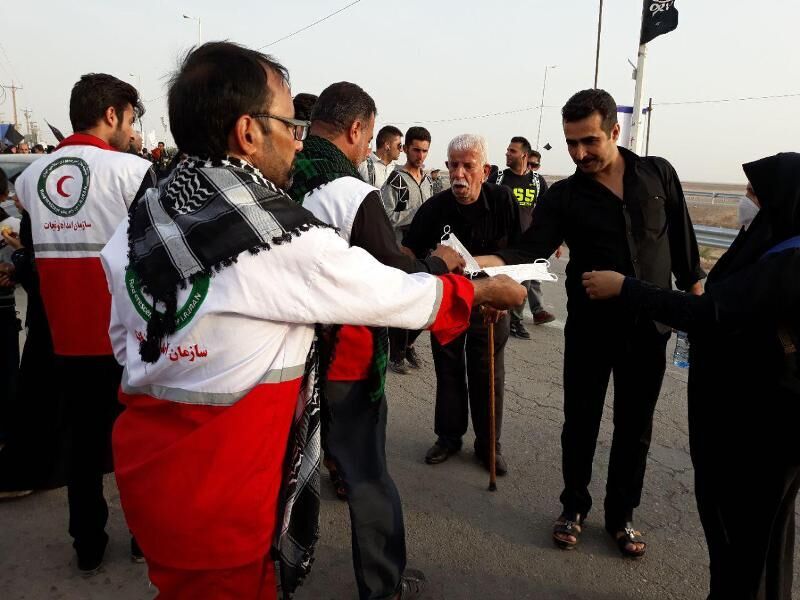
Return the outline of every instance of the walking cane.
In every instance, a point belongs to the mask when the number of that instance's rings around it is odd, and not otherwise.
[[[488,326],[489,366],[490,389],[489,406],[489,464],[490,478],[488,490],[493,492],[497,490],[496,481],[496,431],[495,384],[495,363],[494,340],[494,323],[490,322]]]

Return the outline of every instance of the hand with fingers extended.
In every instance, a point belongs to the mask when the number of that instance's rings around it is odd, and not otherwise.
[[[621,293],[625,277],[624,275],[613,271],[592,271],[583,274],[582,279],[588,295],[593,300],[604,300],[618,297]]]
[[[473,305],[486,305],[490,307],[501,311],[510,309],[521,305],[527,297],[527,289],[506,275],[497,275],[497,276],[473,280],[475,292]]]
[[[432,254],[445,262],[449,272],[458,274],[463,273],[466,265],[466,261],[458,252],[447,246],[439,244]]]

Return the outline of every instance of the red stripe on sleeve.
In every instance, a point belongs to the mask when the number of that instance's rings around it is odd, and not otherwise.
[[[474,287],[471,281],[460,275],[447,274],[439,277],[443,284],[443,293],[440,307],[433,323],[429,328],[440,344],[445,345],[449,343],[467,330],[471,313],[474,296]]]

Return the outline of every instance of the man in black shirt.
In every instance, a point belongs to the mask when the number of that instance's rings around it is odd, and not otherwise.
[[[568,316],[565,331],[564,370],[564,424],[562,433],[563,509],[552,534],[557,546],[570,549],[576,545],[581,526],[593,502],[588,490],[594,454],[610,373],[614,373],[614,428],[604,506],[606,527],[625,556],[642,556],[646,546],[632,527],[633,510],[639,505],[652,429],[652,420],[665,369],[665,347],[670,331],[659,324],[627,314],[617,302],[592,303],[582,287],[581,276],[586,271],[611,269],[670,289],[673,274],[680,289],[701,294],[700,280],[706,275],[699,266],[699,253],[679,179],[671,165],[662,158],[644,158],[616,145],[620,132],[614,99],[604,90],[585,90],[574,95],[562,109],[563,124],[568,150],[577,167],[575,174],[554,184],[534,209],[533,222],[516,249],[493,252],[496,256],[477,259],[482,266],[523,262],[549,257],[563,240],[569,245],[570,259],[567,269]]]
[[[534,170],[529,168],[529,158],[537,155],[537,170],[541,154],[532,149],[527,139],[521,136],[516,136],[511,139],[506,152],[506,160],[507,168],[499,174],[495,183],[510,188],[519,205],[521,230],[525,232],[531,225],[533,212],[536,202],[547,192],[547,182]],[[555,316],[543,308],[542,301],[541,281],[529,281],[523,283],[528,291],[528,299],[535,326],[554,321]],[[511,311],[510,335],[522,339],[530,339],[530,335],[522,323],[524,304]]]
[[[419,258],[423,258],[441,242],[447,226],[472,255],[493,253],[518,244],[520,232],[518,207],[509,189],[489,183],[484,183],[489,173],[485,140],[479,136],[463,135],[453,138],[448,147],[448,166],[451,188],[433,196],[419,208],[402,243]],[[435,429],[438,439],[425,457],[428,464],[440,463],[459,450],[467,428],[470,409],[476,439],[474,445],[476,456],[488,469],[489,450],[488,411],[490,386],[488,356],[488,328],[480,311],[473,311],[469,331],[444,347],[432,337],[431,341],[437,381],[435,417]],[[505,474],[507,467],[500,450],[504,380],[504,349],[509,333],[509,318],[504,313],[497,323],[494,334],[496,414],[496,468],[499,475]]]

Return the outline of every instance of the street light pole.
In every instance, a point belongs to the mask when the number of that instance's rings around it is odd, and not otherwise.
[[[183,14],[183,19],[196,20],[198,25],[198,48],[202,43],[202,34],[201,17],[194,17],[189,15]]]
[[[545,97],[547,77],[548,70],[557,68],[558,65],[551,65],[545,67],[543,87],[542,91],[541,102],[539,107],[540,111],[537,132],[536,149],[539,150],[540,135]]]
[[[603,0],[600,0],[599,5],[598,27],[597,32],[596,59],[595,71],[594,80],[594,89],[597,89],[598,84],[599,64],[600,48],[601,40],[602,22],[603,4]]]
[[[135,77],[137,81],[137,92],[141,100],[142,96],[141,81],[141,76],[137,74],[133,73],[129,73],[129,77]],[[143,127],[142,118],[140,115],[139,118],[140,133],[143,137]]]

